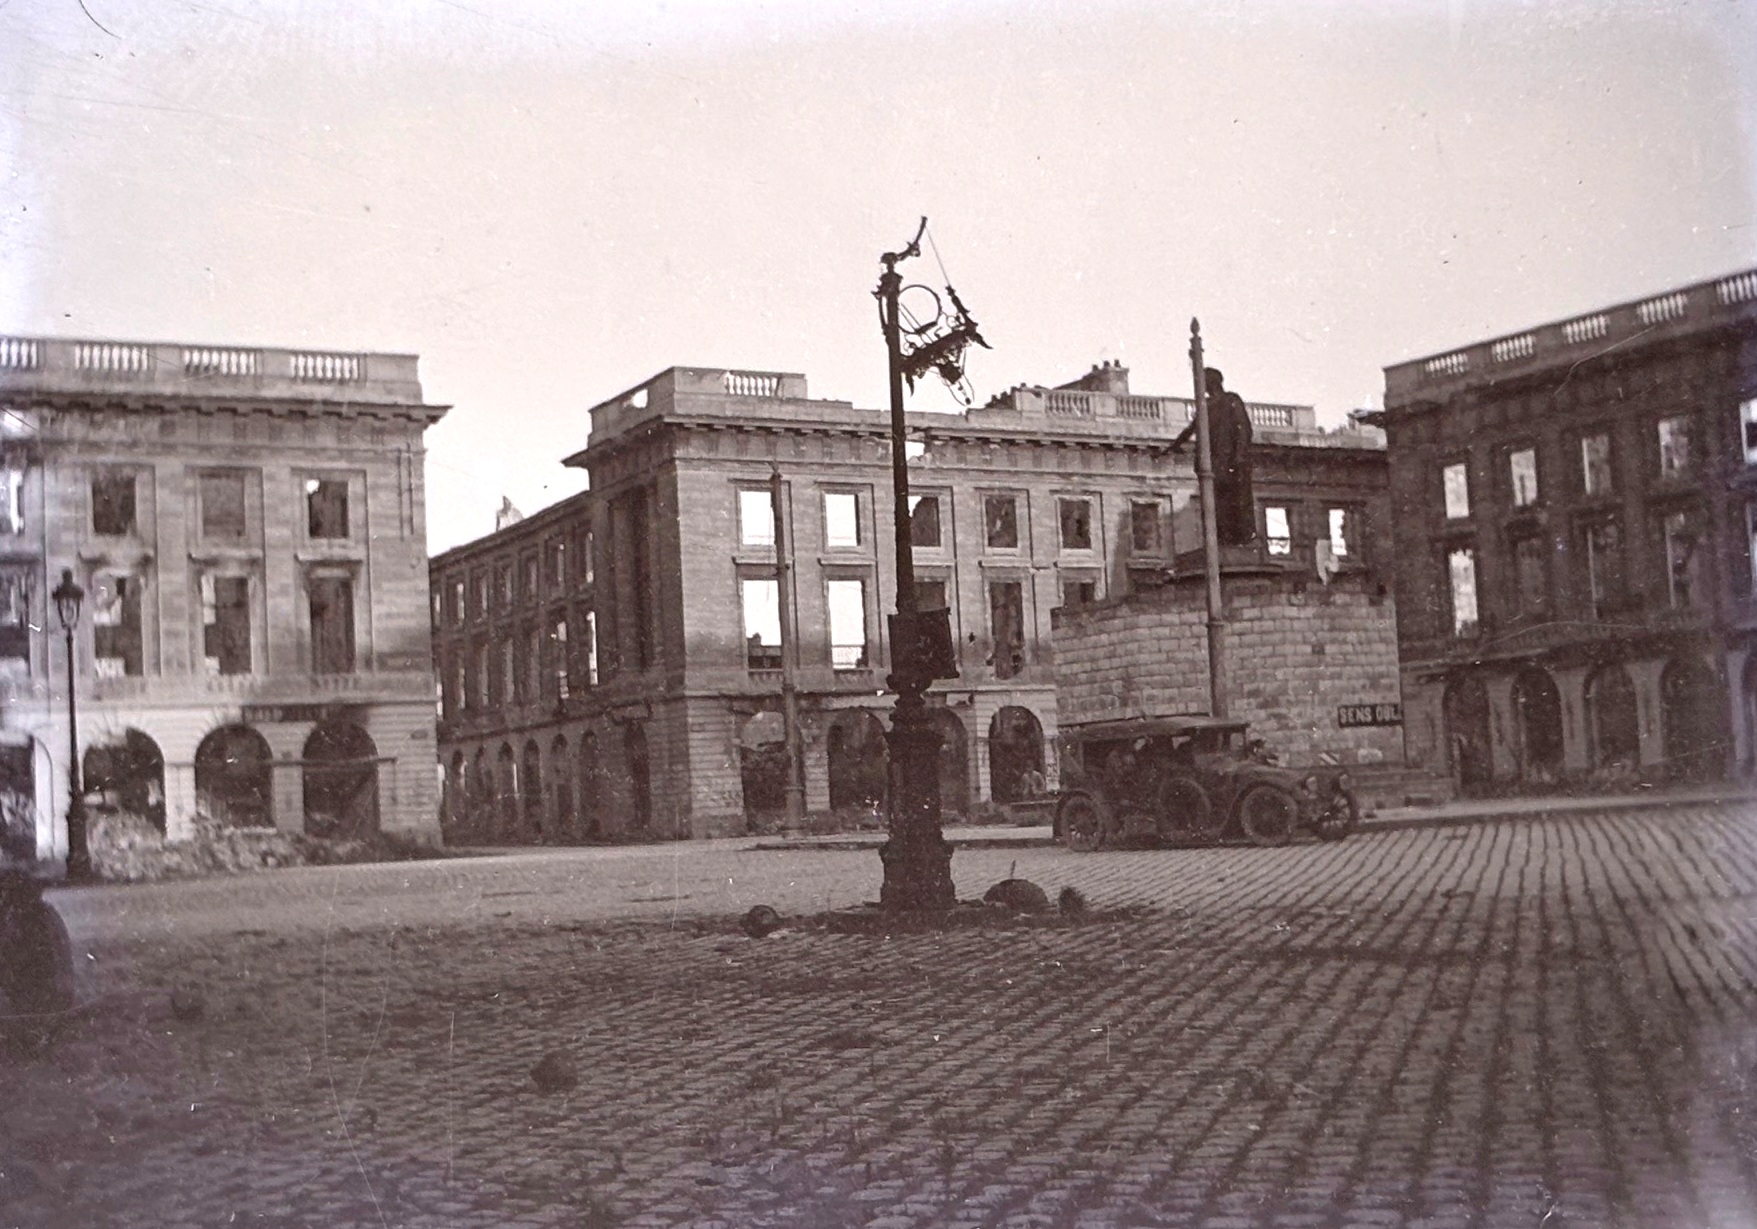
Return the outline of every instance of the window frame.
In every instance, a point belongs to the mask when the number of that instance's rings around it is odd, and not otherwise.
[[[1443,519],[1447,524],[1460,524],[1470,520],[1474,512],[1474,503],[1468,458],[1455,458],[1440,463],[1439,470]],[[1450,478],[1455,472],[1462,481],[1457,487],[1459,510],[1454,510],[1454,487]]]
[[[747,485],[735,485],[736,517],[739,547],[746,549],[774,549],[777,541],[772,492],[768,486]],[[767,522],[766,538],[759,533],[753,536],[753,530],[761,529],[752,515],[760,508],[761,519]]]
[[[823,543],[825,551],[850,552],[862,551],[868,544],[863,524],[863,502],[859,490],[832,486],[822,488],[820,492],[820,507],[823,519]],[[832,534],[831,502],[833,500],[847,499],[852,504],[849,523],[853,533],[852,541],[841,540]]]
[[[1509,445],[1504,452],[1509,508],[1515,511],[1527,511],[1540,505],[1543,498],[1543,484],[1538,446],[1533,441]],[[1521,498],[1520,468],[1516,463],[1520,457],[1529,457],[1530,494],[1528,498]]]
[[[1096,554],[1101,534],[1095,533],[1098,514],[1095,509],[1097,498],[1094,494],[1068,493],[1057,493],[1056,498],[1058,552],[1070,554]],[[1075,506],[1084,508],[1083,531],[1086,540],[1084,545],[1073,545],[1068,542],[1068,509]]]
[[[983,536],[983,548],[986,553],[1017,555],[1026,550],[1026,536],[1022,529],[1021,503],[1022,493],[1014,490],[991,490],[982,492]],[[993,517],[993,511],[1003,507],[1009,510],[1011,542],[1005,541],[1006,533],[996,534],[997,526]]]
[[[113,539],[140,539],[140,488],[142,471],[136,467],[114,466],[100,466],[92,469],[85,484],[88,503],[86,523],[93,537]],[[128,522],[125,528],[114,531],[102,529],[98,526],[99,481],[119,482],[124,480],[128,482]]]

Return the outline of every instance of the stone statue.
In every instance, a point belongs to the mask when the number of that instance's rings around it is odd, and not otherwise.
[[[1244,401],[1236,394],[1225,389],[1222,372],[1213,368],[1203,370],[1213,466],[1217,536],[1220,546],[1242,546],[1251,544],[1257,535],[1251,468],[1252,427]],[[1194,420],[1171,444],[1172,451],[1180,451],[1197,430]]]

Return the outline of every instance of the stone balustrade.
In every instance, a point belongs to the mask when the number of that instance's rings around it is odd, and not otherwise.
[[[60,338],[0,337],[0,391],[168,395],[207,395],[245,399],[347,400],[362,403],[420,404],[416,355],[359,353]]]
[[[1751,269],[1653,297],[1631,302],[1447,352],[1385,368],[1387,404],[1438,397],[1462,385],[1512,377],[1553,363],[1578,361],[1643,338],[1660,339],[1722,326],[1735,320],[1757,317],[1757,269]]]

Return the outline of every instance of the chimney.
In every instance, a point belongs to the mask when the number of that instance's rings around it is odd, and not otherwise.
[[[1128,369],[1117,360],[1108,360],[1094,365],[1088,373],[1076,380],[1058,387],[1062,389],[1123,395],[1129,395]]]

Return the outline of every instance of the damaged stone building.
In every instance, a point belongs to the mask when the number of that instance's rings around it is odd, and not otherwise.
[[[1410,758],[1449,770],[1467,792],[1482,793],[1713,777],[1753,769],[1757,716],[1757,281],[1749,270],[1387,368],[1384,413],[1395,519],[1399,637]]]
[[[92,817],[125,810],[176,838],[199,816],[340,837],[378,828],[436,840],[437,799],[422,473],[423,431],[445,412],[423,402],[414,356],[103,341],[0,337],[0,772],[8,803],[34,812],[40,855],[65,854],[69,746],[66,641],[51,594],[65,571],[84,592],[73,643],[82,783]]]
[[[785,765],[780,710],[782,600],[794,618],[807,809],[865,810],[882,806],[886,769],[886,614],[895,604],[888,414],[810,396],[800,374],[674,367],[593,408],[588,446],[566,460],[589,471],[590,491],[432,560],[448,830],[463,839],[563,841],[618,836],[689,837],[743,830],[782,810]],[[952,814],[1018,798],[1055,782],[1057,714],[1050,613],[1161,580],[1177,551],[1195,546],[1191,457],[1169,446],[1191,417],[1190,399],[1132,394],[1126,369],[1108,363],[1063,388],[1020,386],[965,414],[910,413],[914,562],[922,605],[949,609],[961,677],[935,684],[928,697],[943,736],[942,795]],[[1318,539],[1356,557],[1376,552],[1365,511],[1384,486],[1382,442],[1372,430],[1318,431],[1309,406],[1250,404],[1260,450],[1258,496],[1271,551],[1312,559]],[[786,594],[778,586],[770,481],[777,468],[793,570]]]

